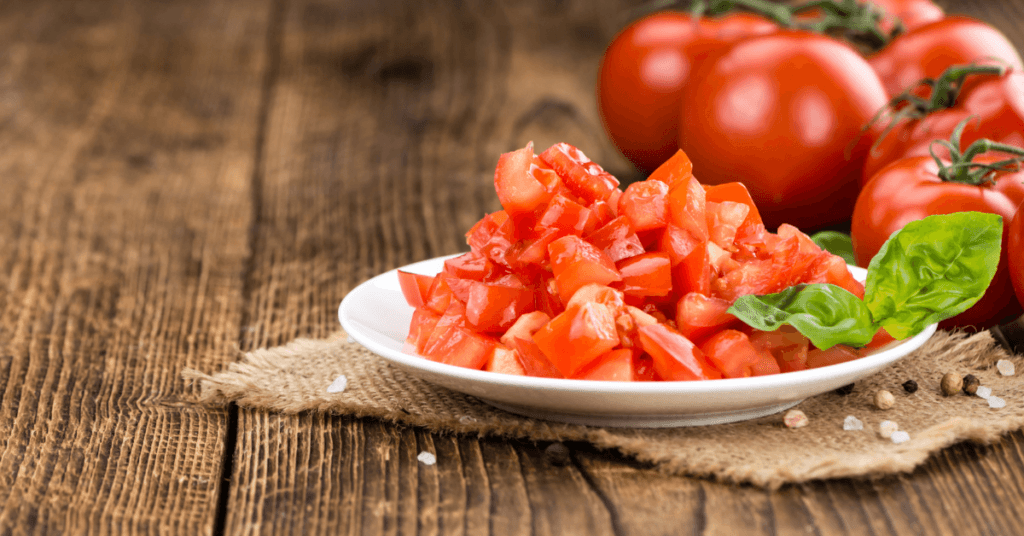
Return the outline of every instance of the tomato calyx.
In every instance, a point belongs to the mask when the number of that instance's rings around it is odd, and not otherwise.
[[[938,166],[937,174],[944,182],[954,182],[972,185],[979,185],[989,182],[993,182],[992,175],[997,172],[1017,169],[1024,160],[1024,149],[1012,145],[996,142],[986,138],[978,139],[961,152],[961,135],[973,116],[960,122],[954,130],[949,140],[935,140],[928,150]],[[1016,156],[995,162],[988,163],[974,162],[974,157],[990,151],[998,151]],[[933,146],[937,143],[948,149],[950,154],[950,163],[946,164],[935,152]]]

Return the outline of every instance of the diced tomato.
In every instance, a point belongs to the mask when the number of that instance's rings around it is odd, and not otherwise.
[[[696,179],[692,177],[675,185],[670,189],[668,196],[669,222],[689,232],[693,237],[702,242],[707,241],[709,236],[706,218],[706,202],[704,189]]]
[[[711,267],[708,257],[708,251],[706,243],[702,242],[688,254],[682,260],[678,265],[673,268],[673,279],[677,295],[689,292],[697,292],[705,294],[711,294]]]
[[[753,330],[749,337],[752,344],[760,351],[767,351],[775,358],[781,372],[787,372],[806,369],[809,349],[809,341],[794,328],[784,325],[777,330],[769,332]]]
[[[688,156],[682,150],[678,150],[674,155],[663,163],[648,177],[647,181],[659,181],[667,184],[670,188],[684,181],[688,181],[693,176],[692,172],[693,166]]]
[[[633,352],[627,349],[611,350],[600,356],[573,376],[574,379],[580,379],[604,381],[635,381],[633,359]]]
[[[852,293],[862,299],[864,295],[864,284],[857,280],[850,272],[845,260],[824,250],[807,268],[802,279],[806,283],[827,283],[839,286]]]
[[[582,235],[587,225],[591,220],[591,211],[578,203],[561,194],[556,194],[548,204],[546,209],[540,215],[535,226],[536,231],[542,233],[550,229],[557,229],[563,234],[574,234],[578,236]]]
[[[607,201],[596,201],[588,207],[592,214],[596,225],[595,229],[602,227],[617,217],[617,212]]]
[[[525,148],[501,155],[496,167],[494,182],[498,198],[506,213],[515,220],[520,221],[531,218],[536,210],[542,207],[553,195],[554,191],[547,188],[535,175],[531,169],[534,155],[532,141]]]
[[[550,378],[563,378],[565,377],[551,362],[538,347],[533,341],[521,338],[515,338],[513,341],[516,355],[528,376]]]
[[[483,281],[495,272],[495,268],[488,258],[477,252],[470,252],[444,261],[444,267],[443,272],[460,279],[468,279],[476,281]]]
[[[826,350],[822,350],[817,348],[813,348],[808,351],[806,363],[807,368],[817,368],[825,366],[847,362],[861,357],[860,353],[855,349],[842,345],[836,345]]]
[[[424,355],[436,361],[446,364],[479,370],[487,363],[496,345],[496,341],[492,338],[478,334],[468,329],[459,327],[450,327],[443,338],[439,339],[435,346],[424,348]]]
[[[490,358],[484,366],[484,370],[488,371],[521,376],[526,376],[527,372],[516,356],[516,352],[510,348],[502,345],[497,345],[492,353]]]
[[[862,355],[873,352],[897,340],[892,336],[883,328],[879,328],[870,342],[861,349]]]
[[[705,244],[696,238],[689,232],[670,223],[662,232],[658,246],[658,250],[668,254],[674,266],[678,265],[696,248]]]
[[[611,310],[613,314],[617,315],[624,311],[625,305],[623,292],[610,287],[591,283],[579,288],[566,304],[566,309],[575,305],[581,306],[589,302],[593,302],[608,306]]]
[[[747,335],[737,330],[727,329],[717,332],[700,345],[701,349],[712,364],[727,378],[736,378],[749,377],[753,375],[752,368],[762,357],[750,341]]]
[[[588,204],[597,201],[607,201],[612,192],[617,190],[619,184],[618,180],[589,159],[578,149],[566,143],[557,143],[546,150],[540,155],[541,159],[556,171],[567,188]]]
[[[677,302],[676,320],[677,326],[680,332],[689,339],[697,341],[702,340],[709,335],[730,325],[735,323],[739,320],[727,311],[731,305],[731,302],[718,298],[708,296],[698,292],[688,292]]]
[[[621,283],[624,294],[642,297],[655,296],[668,296],[673,289],[670,257],[666,253],[652,252],[619,261],[616,265],[622,277]]]
[[[722,248],[730,251],[735,248],[734,244],[738,230],[743,224],[750,209],[747,205],[730,201],[714,202],[709,200],[706,204],[706,217],[709,230],[710,240]]]
[[[633,375],[634,381],[657,381],[661,379],[657,374],[654,368],[653,360],[649,355],[643,354],[645,355],[634,355],[633,362],[633,366],[634,370]]]
[[[554,278],[545,278],[536,288],[537,292],[536,297],[536,309],[545,313],[551,317],[554,317],[566,309],[559,295],[558,288]]]
[[[410,329],[406,341],[415,347],[417,353],[422,353],[423,348],[436,327],[441,315],[425,307],[418,307],[414,312],[410,325]]]
[[[466,234],[467,242],[473,251],[479,252],[489,242],[508,219],[508,214],[502,210],[487,215],[475,224]]]
[[[514,285],[478,282],[474,282],[470,287],[469,294],[466,304],[466,318],[469,325],[476,330],[482,332],[503,331],[509,328],[520,315],[533,311],[535,307],[535,296],[533,290],[522,285]]]
[[[539,236],[520,240],[511,246],[506,254],[506,258],[510,266],[514,269],[521,270],[530,265],[537,266],[541,266],[545,263],[547,256],[547,246],[562,234],[558,229],[547,229]]]
[[[708,252],[708,262],[714,271],[714,276],[721,276],[739,267],[739,263],[733,259],[730,252],[725,250],[713,241],[710,241],[705,244]]]
[[[547,358],[564,375],[569,378],[600,355],[612,349],[620,343],[616,330],[614,316],[610,308],[602,304],[590,302],[580,306],[573,306],[554,318],[534,334],[533,340]]]
[[[708,362],[702,352],[686,337],[664,324],[656,324],[638,328],[642,349],[652,357],[655,370],[662,379],[669,381],[682,381],[712,379],[720,379],[722,374]]]
[[[620,215],[591,234],[586,236],[586,240],[596,247],[600,249],[614,262],[645,253],[645,248],[631,227],[628,218]]]
[[[434,276],[418,274],[398,270],[397,273],[399,284],[404,297],[409,305],[413,307],[420,307],[424,305],[434,280]]]
[[[442,314],[446,311],[454,296],[446,278],[438,274],[434,279],[425,299],[425,306],[438,314]]]
[[[757,235],[765,230],[757,208],[745,185],[739,182],[733,182],[706,187],[706,201],[718,203],[729,202],[745,204],[749,209],[742,223],[738,228],[735,240],[741,241]]]
[[[576,236],[570,235],[554,241],[548,247],[550,262],[562,303],[567,303],[574,293],[581,287],[589,283],[596,283],[600,285],[607,285],[612,282],[621,280],[621,276],[610,258],[596,247]]]
[[[773,264],[771,260],[753,260],[745,263],[714,281],[710,294],[731,302],[735,301],[739,296],[751,294],[760,295],[771,293],[778,279],[778,275],[773,269]]]
[[[647,180],[630,184],[620,198],[618,206],[618,214],[627,217],[633,230],[637,232],[664,228],[668,222],[668,198],[669,186],[663,182]]]

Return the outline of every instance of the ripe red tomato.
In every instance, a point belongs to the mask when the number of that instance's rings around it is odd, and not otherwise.
[[[1024,199],[1024,171],[1011,171],[996,173],[992,182],[975,185],[943,181],[938,177],[938,163],[932,157],[911,157],[896,161],[881,170],[863,189],[858,199],[853,215],[851,230],[854,251],[858,264],[866,266],[890,235],[908,223],[932,215],[969,211],[983,212],[1001,215],[1004,219],[1004,235],[1003,252],[1007,251],[1007,228],[1018,206]],[[1005,254],[988,291],[973,307],[961,314],[940,324],[944,327],[972,325],[981,328],[992,326],[1007,318],[1019,315],[1023,309],[1015,301]],[[992,153],[974,158],[974,162],[991,163],[1003,158]]]
[[[766,226],[773,228],[784,222],[808,229],[848,220],[857,195],[860,172],[870,144],[879,130],[861,137],[861,129],[889,99],[880,81],[866,61],[852,48],[831,38],[800,31],[781,31],[774,34],[746,39],[705,64],[683,91],[687,109],[682,115],[679,146],[688,154],[703,183],[715,185],[742,179],[757,205]]]
[[[753,14],[739,13],[717,18],[701,18],[696,20],[686,13],[660,12],[646,17],[630,25],[611,42],[602,60],[597,90],[599,110],[609,136],[627,158],[644,171],[653,170],[674,154],[677,148],[678,126],[682,90],[699,63],[714,52],[745,37],[773,32],[779,28],[773,23]]]
[[[865,184],[880,170],[888,164],[898,159],[913,156],[929,156],[932,150],[943,159],[949,156],[948,150],[932,141],[948,139],[959,123],[965,119],[970,118],[962,134],[961,145],[966,146],[982,138],[1024,148],[1024,72],[1012,70],[1001,76],[973,75],[965,79],[963,88],[954,107],[933,112],[918,120],[902,120],[878,141],[866,160],[861,178],[861,186]]]
[[[952,16],[916,28],[895,38],[884,48],[872,56],[868,60],[883,82],[889,95],[897,95],[924,78],[937,78],[948,66],[986,60],[1004,61],[1008,66],[1021,69],[1022,60],[1011,42],[1000,32],[986,23],[968,17]]]
[[[869,0],[885,11],[886,15],[898,18],[903,24],[905,30],[910,30],[944,18],[945,14],[941,8],[929,0]],[[883,19],[883,31],[891,31],[892,21],[887,17]]]
[[[1011,281],[1019,304],[1024,305],[1024,213],[1019,206],[1008,227],[1007,245],[1005,249]]]

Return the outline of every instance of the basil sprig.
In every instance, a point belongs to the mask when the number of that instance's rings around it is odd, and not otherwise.
[[[825,230],[827,231],[821,231],[811,236],[812,241],[821,248],[844,259],[849,264],[856,265],[851,238],[849,234],[837,231]]]
[[[878,329],[883,328],[897,340],[915,335],[931,324],[958,315],[972,306],[981,298],[995,274],[1001,253],[1002,219],[999,215],[976,212],[962,212],[948,215],[931,216],[909,223],[887,240],[868,266],[864,300],[837,286],[826,284],[798,285],[775,294],[742,296],[729,308],[729,312],[756,329],[772,331],[784,324],[794,327],[820,349],[827,349],[837,344],[860,346],[867,344]]]

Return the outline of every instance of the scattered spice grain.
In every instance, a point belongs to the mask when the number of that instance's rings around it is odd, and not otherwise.
[[[874,396],[874,404],[878,409],[885,410],[892,408],[895,403],[895,398],[893,394],[887,390],[878,390]]]
[[[902,384],[903,389],[908,393],[911,394],[915,393],[918,389],[918,385],[916,381],[912,380],[908,380]]]
[[[962,377],[954,373],[946,373],[942,378],[940,383],[941,391],[944,396],[952,396],[962,391],[964,382]]]
[[[783,420],[786,427],[793,429],[804,427],[809,423],[808,419],[804,412],[795,409],[787,412],[784,416]]]
[[[980,385],[980,380],[976,376],[972,374],[967,374],[963,379],[963,386],[962,388],[963,392],[969,395],[975,395]]]

